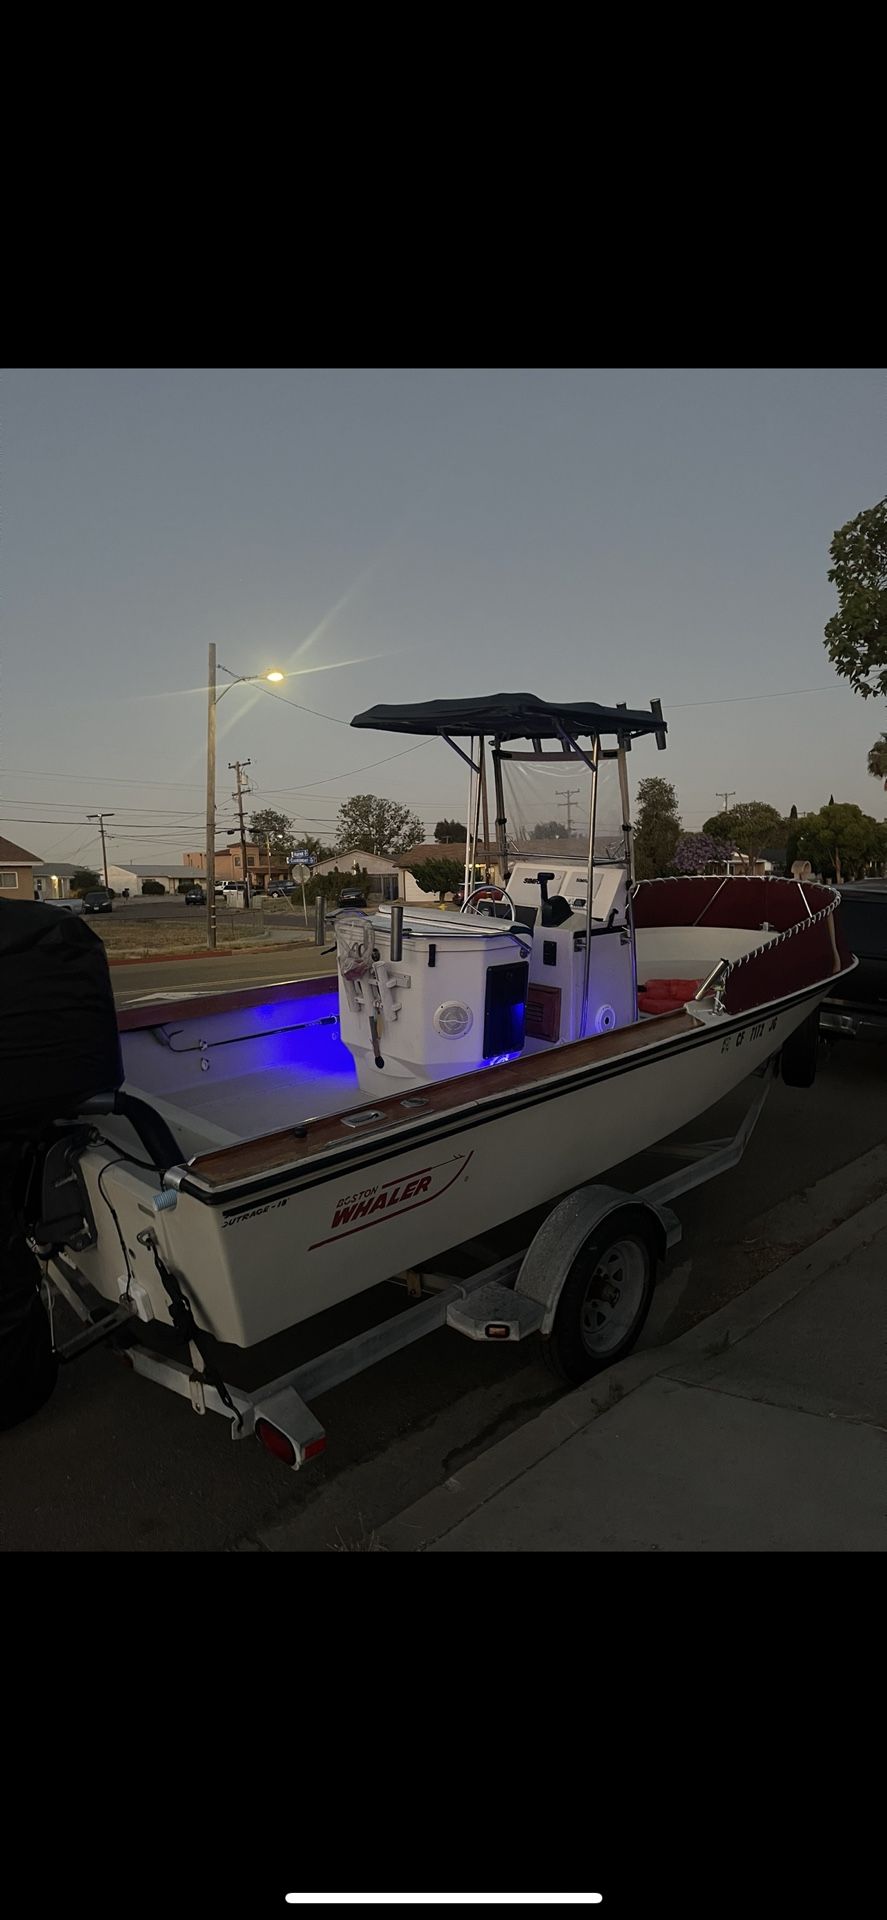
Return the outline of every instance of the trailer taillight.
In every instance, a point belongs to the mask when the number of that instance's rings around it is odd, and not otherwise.
[[[256,1421],[255,1429],[256,1436],[269,1452],[289,1466],[296,1466],[297,1460],[295,1445],[287,1436],[265,1419],[261,1418]]]
[[[255,1423],[255,1434],[266,1449],[274,1456],[290,1467],[297,1468],[325,1451],[326,1435],[319,1435],[298,1446],[289,1436],[265,1417],[260,1416]]]

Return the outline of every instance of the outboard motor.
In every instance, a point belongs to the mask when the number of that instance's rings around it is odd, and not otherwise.
[[[27,1241],[83,1246],[94,1239],[94,1227],[78,1165],[78,1150],[89,1134],[75,1120],[91,1097],[102,1094],[110,1107],[123,1081],[123,1065],[109,971],[103,943],[83,921],[44,904],[0,902],[0,1429],[17,1423],[41,1406],[55,1385],[57,1363],[40,1294],[40,1268]]]
[[[43,904],[0,902],[0,1139],[42,1131],[56,1120],[76,1117],[90,1096],[120,1088],[124,1075],[113,995],[104,944],[83,920]]]

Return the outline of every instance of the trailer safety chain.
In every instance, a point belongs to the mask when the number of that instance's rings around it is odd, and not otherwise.
[[[206,1353],[206,1336],[196,1325],[191,1304],[181,1287],[179,1280],[165,1265],[152,1235],[145,1233],[138,1236],[150,1249],[157,1271],[168,1297],[173,1326],[186,1346],[195,1349],[201,1360],[203,1377],[210,1386],[214,1387],[223,1403],[233,1415],[239,1429],[243,1428],[243,1417],[232,1399],[224,1379]],[[199,1380],[201,1371],[195,1367],[193,1377]]]

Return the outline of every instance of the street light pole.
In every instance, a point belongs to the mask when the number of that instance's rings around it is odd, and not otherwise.
[[[207,775],[206,800],[206,913],[207,947],[213,951],[216,947],[215,851],[216,719],[216,646],[212,641],[209,645],[208,664]]]
[[[87,820],[98,820],[101,842],[105,888],[109,890],[108,868],[104,826],[105,818],[115,817],[112,811],[87,815]]]
[[[216,645],[210,642],[208,652],[207,782],[206,789],[206,880],[207,944],[210,949],[216,949],[217,936],[215,896],[216,772],[216,706],[230,685],[261,681],[279,683],[285,679],[284,673],[275,668],[261,675],[246,676],[231,674],[228,683],[218,693],[216,675]],[[222,666],[223,673],[231,671]]]

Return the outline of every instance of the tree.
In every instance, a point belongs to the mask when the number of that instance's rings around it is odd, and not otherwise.
[[[829,806],[831,807],[835,805],[835,801],[833,793],[829,797]]]
[[[634,838],[635,872],[639,880],[666,875],[671,866],[681,829],[681,823],[674,786],[662,777],[651,776],[640,781],[637,792],[637,822]]]
[[[797,845],[798,857],[809,859],[817,871],[833,873],[838,884],[858,876],[869,864],[883,860],[885,835],[882,826],[872,817],[865,814],[859,806],[848,803],[831,804],[806,817],[800,823]]]
[[[273,863],[278,864],[285,862],[289,853],[296,844],[296,832],[292,818],[271,808],[264,808],[253,813],[249,821],[249,836],[259,845],[261,855],[266,857],[269,844]]]
[[[878,740],[869,750],[867,757],[867,767],[869,775],[875,778],[883,779],[887,786],[887,733],[882,732]]]
[[[579,838],[572,830],[568,830],[563,820],[553,819],[555,820],[537,822],[532,829],[532,839],[537,840],[547,840],[574,839]]]
[[[156,896],[161,895],[165,895],[166,891],[165,885],[155,879],[147,879],[142,882],[141,893],[146,896],[151,895]]]
[[[84,868],[78,868],[72,875],[70,881],[71,892],[76,896],[87,892],[98,887],[101,883],[99,874],[95,870]]]
[[[742,802],[726,811],[704,821],[703,832],[717,838],[731,842],[731,849],[746,855],[751,866],[761,856],[763,849],[777,841],[784,841],[786,830],[785,822],[778,810],[768,803],[757,801]]]
[[[408,869],[423,892],[437,894],[439,900],[443,899],[445,892],[455,892],[464,882],[464,863],[451,859],[443,857],[429,859],[411,864]]]
[[[789,819],[792,821],[796,821],[798,817],[798,811],[797,807],[794,803],[790,809]]]
[[[399,854],[423,838],[423,825],[420,819],[406,807],[392,801],[367,794],[354,796],[340,806],[337,823],[337,851],[345,852],[353,848],[384,857]]]
[[[681,874],[695,874],[722,866],[732,850],[724,843],[705,833],[683,835],[678,841],[672,863],[674,871]]]
[[[837,588],[838,612],[825,624],[825,646],[835,668],[863,698],[887,695],[887,495],[874,507],[860,513],[835,533],[829,550],[833,563],[827,578]]]
[[[465,845],[468,839],[468,828],[457,820],[449,819],[442,819],[436,825],[434,831],[434,837],[437,842],[444,843],[451,843]]]

